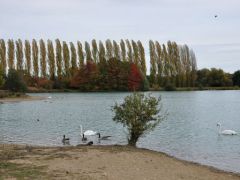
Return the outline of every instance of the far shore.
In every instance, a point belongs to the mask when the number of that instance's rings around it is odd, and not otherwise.
[[[222,171],[211,167],[205,166],[190,162],[180,160],[162,153],[144,149],[135,148],[127,146],[85,146],[81,145],[77,146],[55,147],[37,147],[37,146],[0,144],[0,172],[0,179],[11,178],[22,178],[53,179],[114,179],[118,180],[137,179],[162,179],[173,180],[180,179],[193,180],[197,179],[206,180],[210,179],[223,180],[227,179],[232,180],[240,179],[240,174],[236,174]]]
[[[12,97],[0,98],[0,103],[5,103],[14,102],[29,101],[43,100],[47,98],[46,97],[34,96],[24,95],[19,96],[21,97]]]

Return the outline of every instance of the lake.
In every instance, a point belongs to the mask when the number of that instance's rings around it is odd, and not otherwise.
[[[137,145],[139,147],[165,152],[178,158],[216,167],[225,170],[240,173],[240,135],[232,136],[228,136],[218,135],[218,130],[216,125],[219,121],[222,125],[222,129],[232,129],[240,133],[240,91],[193,91],[191,92],[152,92],[152,96],[161,96],[163,108],[168,114],[167,119],[162,122],[153,132],[140,139]],[[0,104],[0,143],[10,143],[23,144],[42,145],[46,146],[51,145],[62,145],[61,139],[64,134],[71,139],[71,145],[82,144],[80,136],[80,125],[83,125],[84,130],[91,129],[99,132],[103,135],[112,135],[111,140],[99,142],[92,137],[95,144],[127,144],[126,131],[121,124],[117,124],[112,121],[113,114],[110,107],[116,102],[121,102],[130,93],[53,93],[49,94],[30,94],[34,96],[51,96],[51,99],[39,101],[30,101]]]

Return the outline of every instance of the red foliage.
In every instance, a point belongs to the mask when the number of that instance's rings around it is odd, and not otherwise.
[[[38,78],[36,79],[37,85],[37,86],[45,89],[52,89],[53,86],[53,82],[50,80],[46,78]]]
[[[137,65],[132,63],[130,66],[130,71],[128,79],[128,89],[131,91],[137,91],[141,89],[141,86],[143,81],[143,77],[140,71],[137,66]]]
[[[76,72],[72,79],[71,78],[70,87],[75,88],[81,88],[82,85],[86,85],[86,84],[90,85],[94,85],[94,83],[96,79],[98,76],[98,71],[97,67],[95,63],[91,61],[88,61],[86,65]]]

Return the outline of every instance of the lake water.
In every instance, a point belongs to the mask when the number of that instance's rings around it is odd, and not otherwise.
[[[240,91],[196,91],[192,92],[151,92],[156,97],[161,95],[164,111],[168,111],[168,116],[154,131],[139,140],[137,146],[154,150],[161,151],[179,158],[212,166],[225,170],[236,172],[240,172],[240,135],[234,136],[227,136],[219,135],[216,125],[219,121],[225,129],[232,129],[240,133]],[[108,141],[101,141],[100,144],[127,144],[126,131],[121,125],[112,121],[113,114],[110,107],[116,102],[122,102],[124,97],[130,93],[53,93],[51,94],[30,94],[36,96],[52,96],[52,98],[47,100],[0,104],[0,143],[10,143],[40,145],[62,145],[61,141],[63,133],[70,138],[72,146],[83,142],[80,139],[80,123],[85,130],[90,129],[98,131],[103,135],[110,135],[113,137]]]

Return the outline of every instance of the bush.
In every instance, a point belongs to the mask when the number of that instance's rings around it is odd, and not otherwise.
[[[4,85],[5,82],[4,79],[3,75],[0,70],[0,90]]]
[[[235,86],[240,86],[240,70],[239,70],[235,72],[234,73],[232,79],[234,87]]]
[[[175,91],[176,89],[176,87],[171,83],[169,83],[165,85],[164,90],[167,91]]]
[[[52,89],[53,85],[53,82],[52,81],[47,79],[48,78],[39,78],[37,81],[37,86],[41,88],[48,89]]]
[[[158,115],[161,111],[161,107],[158,106],[160,101],[160,98],[156,99],[155,97],[147,96],[146,96],[142,93],[132,93],[134,94],[130,95],[125,98],[123,103],[119,105],[116,103],[112,110],[115,114],[112,120],[118,123],[122,123],[124,127],[127,127],[128,131],[128,144],[132,146],[136,146],[138,139],[155,128],[164,117],[163,115]]]
[[[8,73],[8,76],[7,76],[5,85],[6,89],[7,89],[14,92],[25,92],[27,89],[27,87],[24,81],[23,77],[23,73],[19,71],[13,70],[15,69],[10,69]]]

